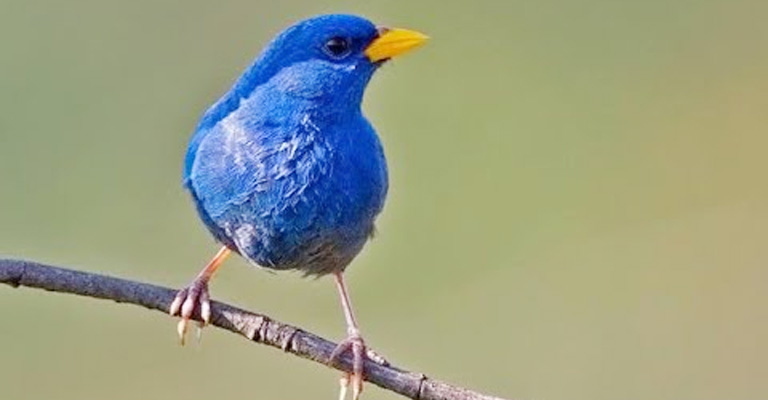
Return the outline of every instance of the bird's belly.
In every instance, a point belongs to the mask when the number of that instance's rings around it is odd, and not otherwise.
[[[381,174],[373,176],[366,170],[343,164],[330,166],[314,165],[290,168],[291,172],[262,182],[250,182],[254,189],[238,196],[229,196],[225,206],[214,209],[208,208],[208,212],[215,225],[211,227],[215,235],[251,262],[262,267],[281,270],[294,269],[313,275],[320,275],[343,270],[360,251],[372,232],[375,218],[382,206],[384,193],[383,185],[379,182],[374,182]],[[224,193],[234,192],[227,185],[243,186],[242,181],[231,179],[220,182]]]
[[[321,199],[313,196],[295,201],[287,200],[267,211],[255,204],[245,204],[237,210],[232,210],[232,214],[249,215],[259,215],[259,218],[229,218],[224,227],[240,254],[255,264],[267,268],[283,270],[292,269],[301,270],[307,274],[320,275],[343,270],[360,251],[373,230],[373,216],[362,212],[355,215],[349,215],[349,210],[361,207],[332,197]]]
[[[319,236],[304,240],[295,240],[291,238],[282,237],[278,234],[268,239],[266,243],[259,246],[253,246],[247,249],[248,253],[243,256],[257,265],[268,268],[282,270],[298,270],[303,272],[307,275],[323,275],[344,270],[363,247],[367,239],[367,236],[349,237],[340,237],[335,235]],[[295,242],[295,245],[285,245],[286,242]]]

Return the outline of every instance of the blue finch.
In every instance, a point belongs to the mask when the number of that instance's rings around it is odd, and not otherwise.
[[[423,43],[427,38],[418,32],[401,29],[378,28],[365,18],[349,15],[325,15],[302,21],[281,32],[263,51],[226,93],[204,113],[190,142],[184,164],[183,181],[193,199],[201,219],[222,248],[189,286],[178,293],[171,307],[171,314],[180,316],[179,333],[183,341],[189,321],[197,310],[205,322],[210,321],[209,279],[231,252],[237,253],[254,265],[275,270],[298,270],[307,275],[334,275],[347,323],[348,336],[335,351],[331,361],[347,350],[353,351],[353,372],[341,381],[351,383],[356,399],[362,388],[363,361],[367,351],[352,311],[342,273],[372,235],[375,219],[383,207],[388,185],[385,157],[375,130],[362,114],[361,103],[365,89],[374,72],[386,61]]]

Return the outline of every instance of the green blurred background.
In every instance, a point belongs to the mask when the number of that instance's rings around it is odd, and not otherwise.
[[[522,399],[768,399],[768,184],[764,176],[768,166],[768,1],[659,1],[560,0],[443,2],[360,1],[0,1],[0,253],[177,287],[185,285],[216,250],[179,183],[185,145],[200,113],[223,92],[271,36],[291,22],[321,12],[354,12],[382,24],[420,29],[433,37],[426,47],[383,68],[369,87],[364,109],[381,134],[391,166],[391,191],[376,238],[348,270],[352,293],[364,334],[373,348],[404,367],[487,392]],[[174,319],[139,308],[72,296],[0,286],[0,399],[336,399],[338,373],[210,328],[201,343],[183,348],[177,344]],[[267,274],[234,258],[211,285],[214,297],[297,324],[336,340],[344,335],[343,321],[331,279],[305,280],[294,274]],[[391,399],[397,396],[368,385],[364,399]]]

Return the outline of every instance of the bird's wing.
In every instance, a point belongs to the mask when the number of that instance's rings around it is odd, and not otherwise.
[[[239,249],[248,246],[248,241],[260,236],[266,241],[267,232],[273,232],[276,228],[300,231],[313,222],[309,219],[319,214],[313,209],[325,205],[308,199],[312,196],[304,192],[325,193],[324,189],[316,186],[328,180],[320,179],[322,175],[329,173],[331,152],[326,143],[319,135],[319,130],[308,119],[301,119],[296,123],[256,122],[227,117],[199,138],[192,139],[197,148],[188,158],[186,185],[190,190],[204,221],[219,240],[225,243],[234,243]]]

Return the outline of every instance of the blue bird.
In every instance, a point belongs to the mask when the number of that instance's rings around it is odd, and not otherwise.
[[[197,309],[206,324],[211,316],[208,283],[220,264],[234,251],[256,266],[277,270],[298,270],[307,275],[334,275],[347,325],[347,337],[334,352],[331,361],[350,349],[353,356],[353,374],[342,377],[342,397],[350,383],[356,400],[362,388],[363,360],[367,352],[353,313],[343,273],[373,233],[375,219],[383,207],[388,186],[387,169],[383,150],[375,130],[360,111],[364,90],[375,71],[389,59],[413,49],[427,40],[423,34],[411,30],[379,28],[366,19],[351,15],[324,15],[302,21],[286,29],[271,42],[225,94],[204,113],[190,141],[184,164],[183,182],[193,199],[201,219],[222,247],[188,287],[178,292],[169,313],[182,317],[177,328],[183,344],[189,320]]]

